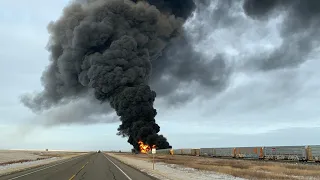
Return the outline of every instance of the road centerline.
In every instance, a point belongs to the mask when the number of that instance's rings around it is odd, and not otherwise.
[[[25,174],[23,174],[19,176],[14,177],[7,180],[14,180],[28,175],[33,174],[40,171],[53,167],[66,163],[70,161],[78,159],[84,156],[81,156],[74,159],[72,157],[71,159],[61,162],[57,164],[56,164],[46,167],[39,169],[36,170]]]
[[[68,179],[71,180],[77,176],[81,171],[83,168],[84,170],[84,168],[89,162],[90,161],[86,162],[87,163],[83,165],[80,169],[81,170],[78,170],[76,174],[73,175]]]

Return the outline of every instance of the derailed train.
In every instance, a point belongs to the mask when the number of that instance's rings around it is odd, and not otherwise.
[[[320,145],[308,145],[306,146],[282,146],[248,147],[241,147],[219,148],[209,148],[187,149],[188,148],[182,149],[165,149],[157,150],[156,154],[167,154],[180,155],[203,156],[215,157],[236,158],[258,159],[271,160],[290,160],[312,162],[320,162]]]

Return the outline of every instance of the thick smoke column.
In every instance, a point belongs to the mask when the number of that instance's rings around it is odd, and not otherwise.
[[[174,105],[201,97],[207,99],[225,90],[229,82],[235,75],[243,73],[249,76],[262,73],[266,74],[283,70],[292,70],[309,60],[319,45],[319,1],[315,0],[195,0],[197,7],[194,15],[185,22],[186,18],[190,16],[195,6],[192,0],[151,0],[147,1],[101,0],[75,0],[80,3],[73,3],[66,8],[62,17],[57,21],[49,25],[50,38],[49,49],[51,53],[51,61],[42,78],[44,91],[34,96],[24,96],[22,100],[26,106],[35,111],[41,111],[79,100],[89,99],[92,104],[99,100],[106,109],[93,106],[80,104],[74,107],[79,111],[92,115],[108,114],[112,111],[105,105],[110,104],[121,118],[122,124],[119,128],[119,135],[129,136],[130,143],[135,143],[139,137],[146,141],[166,144],[158,147],[167,147],[167,142],[162,137],[158,137],[159,128],[154,119],[156,112],[153,106],[155,94],[170,105]],[[50,124],[57,124],[62,122],[52,120]],[[76,119],[68,123],[77,123],[81,121]],[[86,108],[87,111],[81,111],[80,108]],[[93,93],[96,98],[92,101]],[[80,112],[76,117],[82,116]],[[182,31],[181,26],[185,23]],[[230,105],[225,101],[226,106]]]
[[[194,4],[193,0],[145,0],[150,4],[156,6],[161,12],[170,13],[168,14],[173,14],[178,17],[181,17],[185,19],[189,17],[191,13],[195,8],[195,4]],[[138,2],[140,0],[131,0],[134,2]]]
[[[48,27],[50,35],[49,51],[51,52],[51,63],[42,76],[44,91],[34,97],[26,96],[22,99],[25,105],[36,111],[41,111],[69,100],[77,98],[89,93],[93,88],[95,97],[102,102],[110,102],[111,107],[115,109],[122,122],[118,129],[118,134],[129,138],[128,142],[138,149],[138,140],[150,144],[154,144],[159,148],[167,148],[171,147],[164,136],[158,134],[160,128],[155,121],[156,111],[153,106],[156,94],[148,85],[152,69],[151,61],[156,60],[161,54],[171,39],[180,35],[184,19],[169,14],[177,12],[177,16],[185,17],[191,12],[192,8],[179,10],[186,1],[163,1],[159,4],[154,4],[160,7],[160,12],[156,7],[143,2],[135,2],[120,0],[96,0],[79,3],[75,2],[64,9],[63,16],[55,22],[50,23]]]

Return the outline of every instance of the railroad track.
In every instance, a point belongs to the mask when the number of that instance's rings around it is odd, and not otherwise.
[[[303,164],[316,165],[320,165],[320,162],[308,161],[303,161],[287,160],[279,160],[281,159],[277,160],[261,159],[245,158],[236,158],[224,157],[220,157],[204,156],[200,156],[198,157],[211,158],[219,159],[236,160],[241,161],[245,160],[248,161],[265,162],[277,162],[281,163],[296,164]]]

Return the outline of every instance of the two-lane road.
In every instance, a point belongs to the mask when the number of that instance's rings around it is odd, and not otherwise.
[[[0,180],[154,180],[155,178],[150,177],[139,171],[133,168],[122,163],[116,159],[102,153],[94,153],[81,156],[77,157],[61,162],[54,163],[44,166],[12,174],[5,176],[0,176]]]

